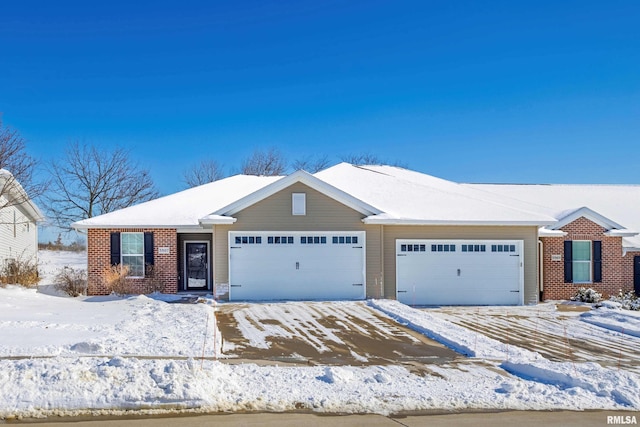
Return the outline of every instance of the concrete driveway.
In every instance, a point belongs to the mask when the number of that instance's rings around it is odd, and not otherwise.
[[[403,364],[412,370],[424,370],[424,364],[443,363],[459,358],[459,354],[432,340],[403,326],[362,302],[282,302],[284,303],[220,304],[217,314],[218,325],[223,337],[223,351],[225,356],[270,363],[282,363],[334,365],[374,365]]]
[[[580,312],[562,310],[562,306],[551,302],[546,302],[533,306],[507,307],[490,306],[470,307],[451,307],[425,308],[429,313],[504,343],[537,352],[551,361],[588,362],[596,362],[603,366],[628,370],[640,374],[640,359],[637,352],[640,347],[640,338],[619,333],[584,322],[580,320]]]

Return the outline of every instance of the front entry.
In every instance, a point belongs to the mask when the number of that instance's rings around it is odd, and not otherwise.
[[[184,290],[207,290],[209,287],[209,242],[196,242],[188,241],[184,243]]]
[[[634,256],[634,288],[636,296],[640,296],[640,256]]]

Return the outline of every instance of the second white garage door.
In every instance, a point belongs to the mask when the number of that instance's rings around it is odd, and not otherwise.
[[[365,232],[229,232],[229,300],[312,300],[339,299],[365,299]]]
[[[518,305],[523,304],[523,242],[519,240],[429,240],[409,239],[396,241],[397,297],[400,302],[412,305]]]

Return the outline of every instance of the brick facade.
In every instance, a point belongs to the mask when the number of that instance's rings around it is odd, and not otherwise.
[[[105,272],[110,269],[110,237],[112,232],[152,232],[154,236],[154,267],[157,272],[156,276],[163,286],[163,293],[177,293],[178,288],[177,233],[176,229],[128,229],[115,228],[111,229],[89,229],[87,239],[88,264],[87,268],[88,276],[88,295],[107,295],[111,293],[105,283]],[[149,291],[152,279],[148,278],[127,278],[131,285],[131,291],[135,293],[145,293]],[[169,254],[158,254],[158,247],[169,247]]]
[[[625,291],[633,290],[633,257],[631,253],[623,257],[622,238],[605,236],[606,229],[586,218],[581,217],[560,229],[568,234],[562,237],[543,237],[539,239],[543,242],[543,277],[544,285],[543,300],[570,299],[580,287],[590,287],[601,293],[606,298],[613,294],[617,294],[621,289]],[[602,242],[602,283],[564,283],[564,244],[566,240],[594,240]],[[560,256],[560,260],[552,260],[553,255]]]

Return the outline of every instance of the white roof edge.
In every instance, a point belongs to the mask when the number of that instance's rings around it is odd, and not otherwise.
[[[538,232],[538,237],[563,237],[567,235],[569,233],[560,230],[556,230],[545,228],[540,228]]]
[[[553,223],[549,221],[482,221],[475,220],[469,221],[433,220],[403,219],[378,218],[371,217],[363,219],[363,223],[368,224],[395,225],[467,225],[490,226],[536,226],[549,225]]]
[[[21,185],[11,172],[5,169],[0,169],[0,176],[5,182],[10,181],[8,187],[9,193],[18,193],[18,198],[24,198],[25,200],[21,203],[17,203],[17,206],[21,206],[25,208],[33,221],[37,223],[43,221],[45,217],[41,210],[29,196]]]
[[[558,221],[553,225],[552,229],[558,229],[572,222],[581,217],[584,217],[607,229],[614,229],[625,230],[625,227],[621,225],[585,206],[581,207],[582,208],[577,209],[562,217],[558,218]]]
[[[200,219],[199,222],[202,225],[206,225],[227,224],[232,224],[236,222],[237,218],[218,215],[210,215]]]
[[[621,229],[617,230],[611,230],[604,233],[605,236],[614,237],[632,237],[636,236],[640,233],[629,230],[624,229]]]
[[[308,173],[302,170],[297,171],[274,182],[212,213],[211,215],[232,215],[284,189],[297,182],[300,182],[353,209],[365,215],[379,214],[381,211],[374,207],[362,201]]]
[[[71,224],[71,228],[75,230],[80,231],[91,229],[130,229],[135,228],[158,229],[199,229],[203,228],[196,225],[187,225],[183,224],[177,225],[171,225],[133,224],[101,224],[97,225],[87,224],[80,224],[77,222]]]
[[[640,252],[640,247],[623,247],[623,255],[625,255],[629,252]]]

